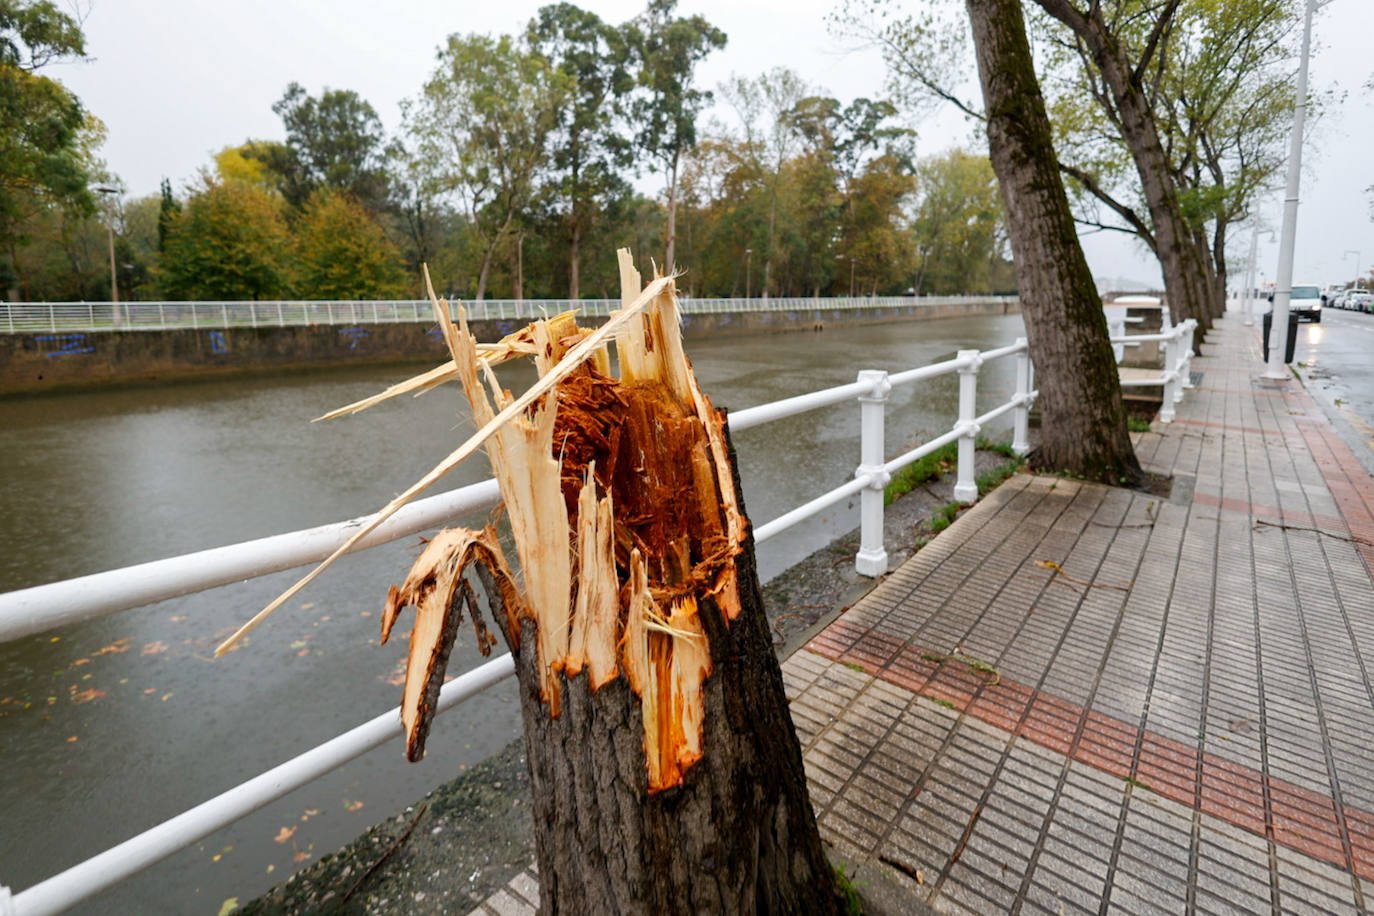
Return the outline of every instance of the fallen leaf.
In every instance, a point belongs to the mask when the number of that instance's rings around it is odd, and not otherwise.
[[[293,863],[299,863],[304,861],[311,857],[309,853],[302,851],[297,851],[293,857]]]
[[[92,701],[108,695],[105,691],[94,689],[96,688],[87,688],[89,689],[74,693],[71,700],[75,703],[80,704]]]
[[[218,912],[217,916],[226,916],[238,909],[238,897],[230,897],[223,902]]]
[[[187,619],[185,615],[177,615],[169,618],[170,622],[176,623],[183,622]]]
[[[291,643],[289,647],[292,649],[299,649],[307,645],[307,640],[296,640]]]
[[[71,667],[77,667],[88,664],[90,662],[90,658],[79,658],[71,663]]]
[[[364,611],[360,613],[361,617],[367,618],[373,616],[373,612],[369,611]]]
[[[297,829],[294,825],[290,827],[282,827],[277,835],[273,837],[275,843],[284,844],[293,836]]]
[[[56,637],[56,636],[49,639],[50,643],[55,643],[59,641],[60,641],[61,637]]]
[[[166,651],[169,647],[165,642],[159,641],[155,641],[142,646],[141,654],[145,656],[155,654],[159,654]]]
[[[212,856],[212,862],[218,862],[223,858],[222,854],[218,853]]]
[[[271,874],[275,869],[275,864],[268,864],[266,868],[266,873]]]
[[[301,649],[296,653],[297,657],[302,657],[307,656],[311,653],[309,649]]]
[[[309,610],[315,606],[315,602],[306,602],[300,605],[300,610]]]
[[[173,696],[173,692],[169,692],[165,694],[159,699],[164,702],[168,700]]]
[[[149,695],[153,694],[157,692],[157,688],[148,688],[143,691],[144,695]]]
[[[66,743],[74,743],[78,741],[78,736],[71,736],[66,739]]]
[[[345,810],[349,812],[354,812],[363,808],[365,803],[355,800],[345,800],[344,803]]]
[[[119,654],[128,651],[131,647],[129,638],[123,638],[103,647],[92,654],[92,656],[103,656],[109,654]]]

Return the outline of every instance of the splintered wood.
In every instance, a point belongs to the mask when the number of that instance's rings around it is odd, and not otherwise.
[[[468,564],[480,562],[502,593],[503,627],[516,651],[533,625],[541,694],[551,717],[559,716],[564,680],[585,675],[592,691],[623,675],[641,702],[649,791],[681,785],[685,771],[703,756],[703,685],[713,666],[700,614],[707,606],[719,610],[727,626],[740,612],[735,561],[745,537],[724,436],[723,420],[700,390],[682,348],[675,291],[671,278],[660,278],[642,313],[622,322],[612,318],[620,375],[613,375],[606,346],[590,346],[594,332],[578,327],[571,312],[534,323],[495,345],[478,345],[461,313],[455,327],[444,304],[435,307],[454,362],[385,393],[421,390],[453,376],[460,380],[478,425],[492,428],[485,445],[501,490],[519,561],[519,585],[510,577],[493,533],[444,532],[427,546],[402,586],[390,593],[383,623],[384,639],[403,604],[416,606],[402,705],[410,755],[418,757],[464,604],[475,617],[471,590],[461,579]],[[532,355],[543,382],[556,375],[557,383],[515,413],[508,410],[517,400],[499,386],[490,364],[498,358]],[[640,276],[622,250],[621,271],[626,308],[643,296]]]

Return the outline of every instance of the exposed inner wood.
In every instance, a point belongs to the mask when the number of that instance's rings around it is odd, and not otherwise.
[[[621,377],[612,376],[606,349],[582,346],[591,334],[565,313],[511,335],[509,350],[532,354],[541,377],[561,375],[555,388],[497,426],[485,445],[503,495],[521,570],[518,600],[501,602],[508,612],[534,621],[540,696],[554,719],[560,715],[563,679],[586,674],[592,691],[624,674],[641,705],[648,789],[651,793],[682,784],[686,771],[703,757],[703,683],[712,673],[710,645],[699,615],[703,597],[726,626],[740,611],[736,562],[746,535],[730,469],[722,419],[698,387],[681,344],[676,295],[670,278],[638,317],[622,323],[614,334]],[[390,596],[383,628],[389,631],[401,602],[418,605],[402,707],[407,729],[422,720],[452,645],[465,588],[447,579],[452,548],[429,545],[402,587]],[[516,402],[491,373],[489,354],[474,341],[460,309],[459,325],[441,325],[476,422],[484,428]],[[622,254],[623,300],[641,297],[639,275]],[[522,630],[518,616],[503,621],[516,643]],[[444,544],[465,544],[476,539],[454,534]],[[481,541],[483,551],[499,550],[492,539]]]

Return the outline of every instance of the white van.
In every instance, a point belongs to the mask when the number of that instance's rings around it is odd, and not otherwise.
[[[1292,285],[1289,307],[1289,316],[1300,319],[1304,317],[1315,323],[1320,323],[1322,307],[1325,302],[1319,284],[1311,283],[1296,284]],[[1274,296],[1271,292],[1268,302],[1273,303]]]

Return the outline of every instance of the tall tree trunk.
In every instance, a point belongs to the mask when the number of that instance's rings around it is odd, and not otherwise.
[[[1053,148],[1052,133],[1029,48],[1020,0],[966,0],[975,46],[986,112],[990,154],[1006,209],[1030,353],[1036,369],[1042,415],[1042,443],[1034,462],[1041,468],[1066,471],[1110,483],[1137,483],[1143,476],[1129,439],[1116,366],[1102,306],[1081,248]]]
[[[673,153],[669,170],[667,221],[667,235],[665,259],[663,270],[664,275],[671,275],[674,269],[675,261],[676,223],[677,195],[678,191],[677,184],[679,157],[679,152],[675,149]]]
[[[487,445],[524,573],[518,585],[507,570],[495,532],[442,531],[426,548],[402,587],[391,590],[383,623],[385,636],[403,604],[419,608],[411,645],[402,712],[411,760],[422,754],[424,736],[464,601],[461,579],[474,554],[498,623],[514,656],[531,778],[542,913],[838,914],[844,907],[823,851],[757,580],[752,534],[739,497],[738,471],[723,415],[701,393],[682,349],[673,280],[660,279],[641,295],[638,275],[622,253],[624,323],[592,334],[567,316],[535,324],[502,342],[535,354],[542,381],[553,389],[502,425],[480,381],[477,346],[465,329],[443,328],[477,423],[496,429]],[[620,377],[611,376],[609,356],[597,344],[614,330]],[[591,358],[581,365],[563,359],[575,347]]]
[[[575,301],[580,298],[580,245],[582,232],[579,222],[575,217],[571,225],[569,255],[569,298]]]
[[[1046,12],[1066,25],[1085,43],[1107,87],[1117,112],[1122,136],[1134,160],[1151,217],[1153,232],[1174,322],[1193,318],[1199,322],[1199,336],[1210,326],[1213,309],[1211,288],[1189,225],[1183,216],[1171,165],[1160,138],[1152,108],[1121,47],[1104,22],[1100,8],[1095,2],[1087,13],[1080,10],[1069,0],[1035,0]]]

